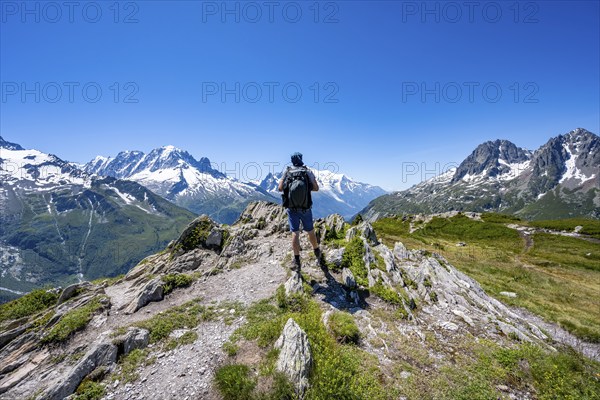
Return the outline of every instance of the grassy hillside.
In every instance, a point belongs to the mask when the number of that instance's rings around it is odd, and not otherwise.
[[[528,224],[520,222],[513,217],[494,214],[483,215],[484,221],[476,221],[461,215],[451,218],[434,218],[428,223],[419,222],[410,217],[381,219],[374,223],[375,230],[385,243],[392,246],[395,241],[401,241],[409,248],[423,248],[440,253],[459,269],[468,274],[479,282],[487,292],[508,304],[525,308],[549,320],[557,323],[580,338],[600,343],[600,286],[600,247],[598,243],[579,238],[560,236],[542,232],[533,234],[530,241],[525,241],[516,230],[507,227],[506,223]],[[572,230],[576,225],[584,226],[587,233],[597,235],[597,221],[576,220],[540,221],[529,224],[539,227]],[[517,293],[517,298],[504,297],[499,294],[504,291]],[[457,242],[464,242],[466,246],[457,246]],[[413,230],[410,234],[411,222]]]

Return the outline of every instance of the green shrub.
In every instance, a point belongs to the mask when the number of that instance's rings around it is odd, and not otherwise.
[[[279,308],[283,309],[287,311],[293,311],[298,312],[305,308],[307,300],[307,297],[302,293],[293,294],[288,297],[285,293],[285,289],[283,285],[280,285],[276,291],[276,300]],[[312,293],[312,288],[310,288],[310,289]]]
[[[396,290],[383,284],[381,280],[378,280],[374,286],[369,289],[371,293],[375,294],[383,300],[391,304],[398,305],[402,305],[402,298]]]
[[[328,321],[329,328],[338,342],[343,343],[351,343],[358,344],[360,340],[360,332],[352,316],[345,312],[333,312]]]
[[[0,305],[0,322],[7,320],[13,320],[33,315],[34,314],[56,304],[59,296],[55,293],[46,289],[37,289],[13,301]]]
[[[167,274],[161,278],[164,284],[163,288],[165,295],[172,292],[175,288],[186,287],[191,285],[194,280],[191,276],[187,274],[177,273]]]
[[[250,378],[250,368],[245,365],[234,364],[221,367],[215,372],[215,383],[224,400],[247,400],[251,398],[251,394],[256,386],[256,379]]]
[[[104,386],[102,384],[85,379],[79,386],[76,391],[75,398],[74,396],[73,400],[99,400],[103,398],[106,393]]]
[[[236,355],[239,350],[239,346],[231,341],[228,341],[223,344],[222,348],[225,353],[229,356],[232,357]]]
[[[93,317],[96,312],[104,307],[101,302],[102,297],[97,296],[84,306],[72,310],[63,315],[60,319],[41,340],[43,343],[60,342],[67,340],[73,333],[86,327]]]
[[[368,272],[364,262],[365,250],[363,240],[358,236],[354,236],[346,246],[342,256],[341,267],[344,268],[349,268],[352,272],[356,280],[357,284],[364,286],[368,286],[368,281],[367,276]]]

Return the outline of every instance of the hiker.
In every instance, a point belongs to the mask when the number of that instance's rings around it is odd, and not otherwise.
[[[301,153],[295,152],[291,157],[292,167],[287,167],[279,183],[278,190],[282,192],[283,206],[287,208],[289,226],[292,233],[292,247],[294,255],[293,270],[299,272],[301,267],[300,256],[300,221],[304,230],[307,234],[315,255],[320,266],[323,267],[321,252],[313,226],[312,203],[311,191],[318,191],[319,187],[313,172],[306,167],[303,162]]]

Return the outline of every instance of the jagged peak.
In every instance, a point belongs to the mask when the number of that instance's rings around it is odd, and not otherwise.
[[[9,142],[5,140],[4,140],[2,136],[0,136],[0,148],[3,148],[9,150],[25,150],[23,147],[18,144]]]

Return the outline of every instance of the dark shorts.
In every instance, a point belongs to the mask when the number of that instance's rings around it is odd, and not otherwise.
[[[302,226],[304,231],[312,231],[314,227],[313,224],[313,217],[311,209],[294,211],[290,209],[287,210],[288,216],[288,220],[291,232],[298,232],[300,229],[300,221],[302,222]]]

